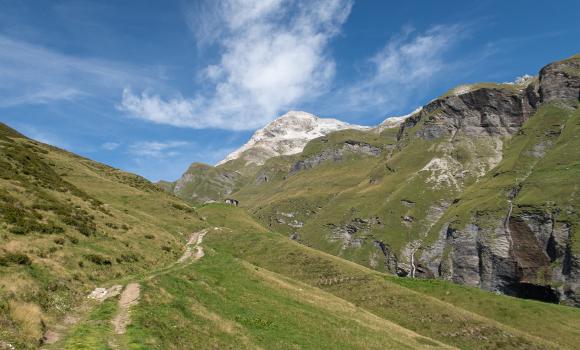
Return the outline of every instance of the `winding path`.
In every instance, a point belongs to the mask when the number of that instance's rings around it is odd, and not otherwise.
[[[131,323],[130,308],[138,304],[141,293],[141,285],[135,281],[126,285],[124,289],[122,285],[115,285],[109,288],[96,288],[86,297],[98,302],[102,302],[110,298],[120,295],[118,303],[119,310],[115,318],[111,321],[115,334],[124,334],[128,325]],[[204,250],[201,244],[205,235],[209,232],[209,229],[205,229],[192,233],[189,240],[185,245],[186,250],[180,258],[172,264],[160,270],[151,276],[157,275],[166,271],[177,264],[185,263],[189,259],[196,261],[202,258],[205,254]],[[63,324],[56,325],[45,332],[43,339],[43,344],[50,345],[58,342],[69,327],[80,321],[80,317],[76,316],[72,322],[66,319]],[[85,304],[81,307],[85,312],[90,308],[89,304]],[[110,345],[114,348],[118,348],[114,341]],[[220,229],[214,226],[213,230]]]

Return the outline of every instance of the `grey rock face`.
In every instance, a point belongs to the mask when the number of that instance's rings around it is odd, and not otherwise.
[[[313,168],[318,166],[324,162],[329,161],[339,161],[343,160],[344,156],[349,153],[352,154],[357,154],[376,157],[381,154],[381,149],[372,145],[366,143],[355,141],[346,141],[341,148],[331,149],[326,149],[320,153],[308,158],[299,161],[294,164],[290,172],[290,175],[302,170]]]
[[[479,228],[475,225],[469,224],[462,232],[451,230],[450,234],[452,242],[451,258],[453,269],[452,280],[457,283],[465,284],[473,286],[479,286],[480,282],[480,273],[478,247],[477,243]]]
[[[263,170],[259,172],[255,179],[255,183],[258,184],[267,183],[269,180],[268,173],[267,175],[266,171]]]
[[[399,270],[397,257],[390,246],[379,240],[374,240],[373,243],[376,248],[381,252],[384,258],[385,269],[390,272],[400,275],[404,275],[403,271]]]
[[[550,102],[556,100],[570,101],[574,102],[580,99],[580,55],[574,56],[574,58],[550,64],[541,69],[539,77],[540,81],[540,87],[539,91],[542,102]]]
[[[498,220],[496,224],[485,228],[474,224],[470,224],[458,230],[451,228],[449,224],[444,225],[436,242],[423,250],[421,258],[423,264],[437,277],[468,285],[477,286],[487,290],[500,292],[509,295],[543,300],[550,302],[562,301],[571,305],[580,306],[580,274],[577,270],[580,266],[580,258],[571,253],[570,244],[571,226],[564,222],[556,222],[551,214],[536,212],[517,215],[505,220]]]
[[[541,208],[531,208],[527,211],[512,215],[511,208],[504,219],[490,216],[480,218],[475,213],[471,224],[461,227],[453,227],[452,223],[444,223],[436,241],[423,249],[421,256],[422,263],[438,277],[510,295],[580,306],[580,257],[572,253],[571,244],[573,226],[558,219],[558,212],[548,212]],[[401,128],[399,136],[422,120],[425,126],[414,135],[427,139],[433,139],[453,134],[457,130],[473,135],[510,135],[516,133],[522,125],[541,104],[555,101],[575,106],[580,98],[580,55],[574,58],[550,64],[542,69],[537,80],[522,89],[492,88],[482,88],[438,99],[425,106],[421,112],[407,119]],[[547,140],[535,145],[526,155],[542,159],[555,141]],[[507,197],[512,201],[518,194],[518,188],[514,187]]]
[[[421,112],[414,115],[405,120],[401,129],[401,133],[417,124],[420,120],[425,119],[425,126],[415,135],[429,140],[452,134],[455,130],[461,130],[470,135],[503,135],[514,134],[530,116],[535,111],[538,98],[533,88],[522,90],[506,88],[485,88],[476,89],[459,95],[452,95],[437,99],[426,105]]]
[[[341,225],[333,224],[326,225],[331,229],[331,234],[328,241],[335,242],[342,242],[341,250],[349,248],[361,248],[365,242],[371,239],[369,233],[372,228],[376,226],[382,226],[382,222],[380,218],[376,217],[366,219],[360,218],[354,218],[349,222]]]

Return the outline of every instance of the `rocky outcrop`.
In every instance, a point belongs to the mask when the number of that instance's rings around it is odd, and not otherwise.
[[[258,174],[255,179],[255,183],[257,184],[261,184],[266,183],[269,181],[269,177],[267,172],[265,170],[261,170]]]
[[[411,116],[404,121],[400,130],[400,135],[423,120],[425,125],[416,132],[416,136],[429,140],[452,134],[458,130],[462,130],[468,135],[513,135],[535,111],[539,98],[533,84],[528,85],[531,87],[520,89],[507,84],[507,86],[499,84],[495,87],[483,87],[474,89],[458,95],[454,94],[437,99],[428,104],[418,113]]]
[[[407,272],[399,268],[399,265],[397,257],[392,248],[387,244],[380,240],[374,240],[373,245],[382,253],[384,262],[385,270],[397,275],[402,276],[407,275]]]
[[[573,107],[576,105],[576,101],[580,100],[580,54],[569,59],[553,63],[546,66],[540,71],[539,80],[539,92],[542,102],[550,102],[556,100],[568,102],[572,102]]]
[[[347,223],[343,224],[336,224],[330,223],[326,225],[332,231],[328,239],[332,242],[341,242],[341,250],[349,248],[360,248],[367,241],[372,239],[370,232],[372,228],[377,226],[381,227],[383,225],[382,221],[378,216],[366,219],[360,218],[354,218]]]
[[[451,221],[444,224],[435,242],[422,249],[421,260],[438,277],[514,296],[536,299],[551,302],[562,302],[580,307],[580,274],[578,270],[580,258],[573,253],[572,242],[574,227],[564,219],[559,208],[547,209],[537,206],[521,208],[514,214],[512,202],[518,195],[522,183],[516,183],[508,193],[504,218],[498,217],[496,212],[474,212],[469,224],[459,227]],[[452,133],[457,128],[468,134],[513,135],[540,104],[555,102],[576,107],[580,94],[580,55],[570,59],[550,64],[541,70],[537,81],[533,81],[523,89],[516,90],[483,88],[433,101],[419,114],[408,119],[402,129],[412,127],[425,117],[425,127],[415,133],[418,137],[432,139]],[[562,131],[562,126],[543,133],[542,138],[521,155],[541,160],[555,144]],[[520,176],[520,181],[530,175],[529,171]],[[554,198],[555,203],[562,198]]]
[[[474,223],[458,229],[447,224],[441,229],[438,240],[423,251],[421,258],[424,263],[435,276],[459,283],[480,287],[487,290],[500,292],[509,295],[551,302],[563,301],[571,305],[580,306],[578,295],[580,291],[580,275],[577,270],[580,259],[571,253],[571,228],[568,223],[555,221],[552,214],[534,212],[520,214],[496,220],[496,224],[484,226]],[[491,218],[474,218],[473,222],[489,222]]]
[[[367,143],[356,141],[347,141],[339,148],[332,148],[326,149],[315,155],[299,161],[293,165],[290,171],[290,175],[302,170],[313,168],[327,161],[341,161],[348,154],[354,154],[377,157],[381,154],[381,149]]]

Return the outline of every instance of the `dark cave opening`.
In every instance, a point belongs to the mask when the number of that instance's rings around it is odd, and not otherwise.
[[[516,297],[541,301],[551,303],[559,303],[560,300],[560,296],[558,291],[549,286],[545,286],[521,282],[523,283],[515,283],[508,286],[505,291],[505,294]]]

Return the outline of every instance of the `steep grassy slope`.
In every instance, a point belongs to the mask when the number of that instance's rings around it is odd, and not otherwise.
[[[21,350],[39,344],[47,325],[53,324],[73,310],[90,291],[104,281],[124,275],[137,273],[172,262],[180,253],[187,234],[203,223],[190,205],[168,195],[144,179],[103,165],[28,139],[0,123],[0,251],[0,338]]]
[[[488,294],[470,288],[393,278],[345,260],[305,247],[265,228],[241,209],[219,204],[204,206],[196,210],[143,179],[25,138],[2,125],[1,158],[3,200],[1,210],[2,263],[0,279],[2,292],[0,332],[2,343],[24,349],[37,347],[44,340],[46,349],[75,349],[294,348],[317,349],[327,347],[340,349],[425,348],[572,348],[580,336],[574,327],[580,320],[579,310]],[[361,161],[352,155],[358,152],[367,152],[362,161],[376,162],[383,156],[372,153],[375,147],[389,151],[388,135],[359,135],[358,142],[352,142],[356,135],[345,133],[322,142],[345,163]],[[96,287],[116,286],[124,293],[101,302],[86,299],[87,294]],[[273,172],[302,159],[284,159],[268,163]],[[312,159],[322,150],[314,143],[303,159]],[[317,160],[311,169],[300,169],[292,176],[326,167]],[[125,296],[130,284],[138,287],[136,296]],[[190,234],[197,230],[195,256]]]
[[[316,349],[324,348],[343,349],[403,349],[439,347],[438,342],[419,335],[369,313],[343,300],[314,288],[234,258],[230,254],[208,253],[201,261],[142,281],[142,296],[140,302],[133,307],[131,315],[133,322],[124,335],[116,335],[109,323],[116,311],[114,303],[108,301],[98,306],[98,310],[90,318],[73,329],[69,337],[56,344],[55,348],[73,349],[112,348],[114,343],[122,348],[143,349],[250,349],[259,348],[276,349],[293,348]],[[94,340],[91,345],[87,346],[86,338]]]

